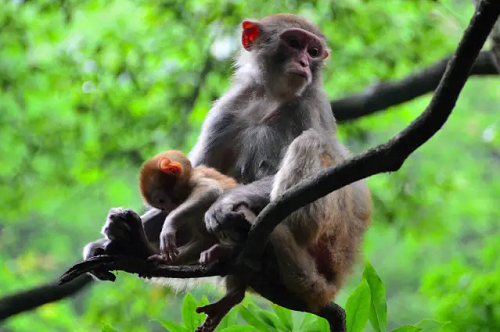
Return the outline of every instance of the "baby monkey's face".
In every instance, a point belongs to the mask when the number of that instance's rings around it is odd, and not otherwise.
[[[188,178],[190,173],[190,164],[188,159],[178,151],[167,151],[152,158],[144,163],[141,169],[140,176],[140,187],[141,193],[146,203],[155,208],[169,212],[176,208],[181,202],[184,184]],[[187,172],[183,172],[184,168],[187,168]]]
[[[164,211],[168,212],[172,211],[175,207],[175,206],[172,201],[167,192],[164,188],[160,188],[152,191],[150,195],[151,199],[150,205],[158,209],[164,210]]]

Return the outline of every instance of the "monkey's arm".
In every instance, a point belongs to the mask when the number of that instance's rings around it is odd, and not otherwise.
[[[160,252],[170,261],[183,259],[176,256],[180,253],[176,246],[176,234],[180,227],[188,227],[193,237],[192,241],[185,245],[189,246],[193,243],[202,241],[204,232],[203,217],[204,213],[217,199],[223,191],[214,183],[203,185],[195,188],[190,196],[185,201],[169,214],[165,220],[160,236]],[[192,250],[187,250],[187,254],[192,254]],[[186,253],[186,250],[181,251]]]
[[[141,217],[141,219],[148,241],[152,243],[158,243],[159,239],[159,235],[162,229],[163,225],[168,213],[158,209],[151,207],[147,206],[146,211]]]
[[[195,145],[188,156],[194,168],[195,167],[203,165],[216,169],[226,175],[229,166],[227,161],[231,159],[228,155],[230,152],[226,147],[229,138],[233,136],[236,128],[234,124],[235,120],[233,115],[220,108],[214,107],[208,114],[203,124],[201,132]]]

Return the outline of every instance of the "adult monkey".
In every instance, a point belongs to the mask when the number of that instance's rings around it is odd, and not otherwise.
[[[318,172],[324,168],[345,160],[349,153],[336,137],[336,126],[325,91],[322,86],[321,71],[324,59],[328,56],[325,38],[317,26],[302,18],[288,14],[277,14],[258,20],[243,21],[242,43],[244,48],[238,60],[233,84],[229,91],[216,102],[207,116],[197,143],[189,155],[194,166],[205,165],[216,169],[243,184],[223,195],[206,213],[205,222],[208,229],[214,231],[232,226],[230,221],[241,219],[241,206],[258,213],[272,199],[304,178]],[[331,302],[353,264],[364,232],[369,223],[371,214],[371,201],[368,189],[362,180],[343,188],[293,213],[276,228],[270,237],[279,270],[279,278],[287,291],[304,304],[299,307],[327,318],[333,331],[345,331],[345,315],[342,309]],[[123,210],[112,209],[103,231],[107,238],[87,245],[84,256],[87,258],[107,250],[111,252],[116,249],[133,254],[136,250],[124,224]],[[157,242],[165,214],[151,209],[142,219],[148,238]],[[228,302],[233,305],[241,301],[241,297],[236,296]],[[97,270],[96,276],[106,279],[110,276]]]

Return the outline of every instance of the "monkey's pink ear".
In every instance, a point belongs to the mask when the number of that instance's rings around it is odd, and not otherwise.
[[[250,49],[253,43],[256,39],[260,33],[259,25],[254,22],[248,21],[243,21],[242,24],[243,29],[242,36],[242,44],[245,49],[248,50]]]
[[[166,157],[160,157],[158,161],[158,169],[162,172],[166,174],[171,174],[176,176],[177,178],[182,172],[182,167],[180,163],[173,161]]]
[[[327,58],[329,55],[329,53],[326,49],[324,52],[323,60]]]

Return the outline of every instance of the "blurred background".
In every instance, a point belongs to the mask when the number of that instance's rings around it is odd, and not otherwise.
[[[1,298],[51,282],[80,258],[83,245],[97,238],[109,207],[122,206],[141,210],[136,178],[141,162],[158,152],[172,147],[188,152],[194,143],[210,104],[228,88],[233,57],[240,47],[240,22],[245,18],[257,18],[277,12],[300,13],[317,23],[326,35],[332,52],[324,75],[325,87],[332,100],[350,96],[382,81],[400,80],[445,58],[453,52],[475,9],[470,0],[408,1],[384,0],[289,1],[137,0],[58,0],[0,0],[0,309],[5,305]],[[426,318],[451,321],[449,331],[497,331],[500,324],[500,209],[500,135],[500,76],[471,76],[446,126],[407,161],[399,172],[369,178],[375,206],[374,220],[364,242],[364,259],[369,259],[386,285],[390,329]],[[121,331],[164,331],[157,319],[180,321],[182,295],[144,282],[132,275],[119,273],[116,283],[93,283],[69,298],[14,316],[0,324],[0,331],[100,331],[103,322]],[[428,94],[374,114],[339,123],[340,138],[355,153],[384,142],[404,128],[425,109],[432,95]],[[361,277],[360,267],[337,299],[341,306]],[[220,293],[207,285],[194,290],[195,299],[203,294],[214,300]],[[247,295],[248,300],[268,309],[268,302]]]

